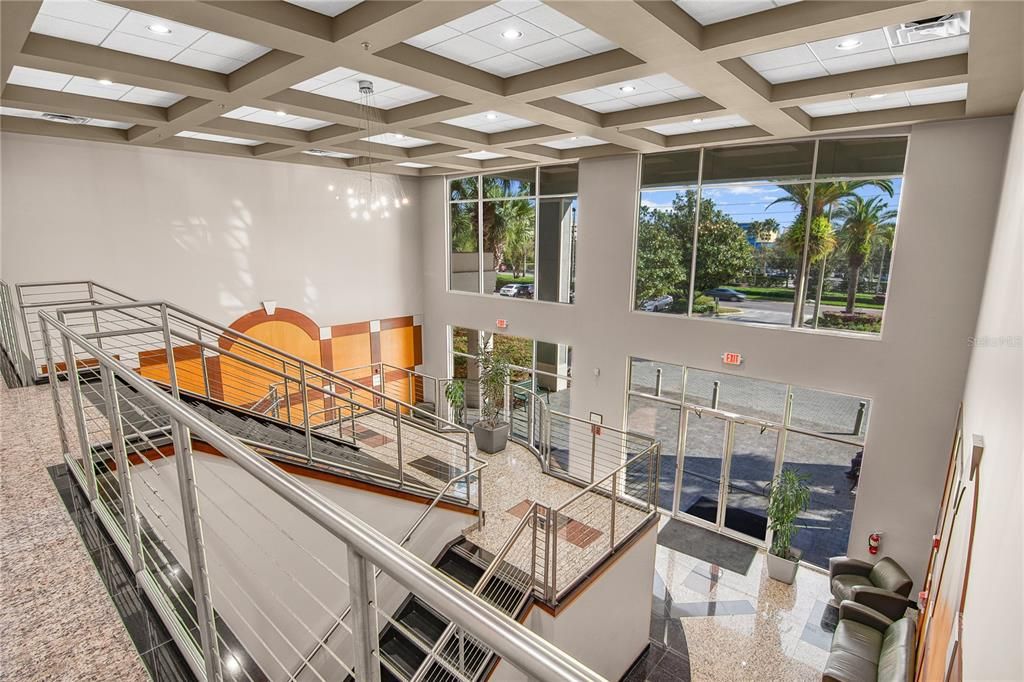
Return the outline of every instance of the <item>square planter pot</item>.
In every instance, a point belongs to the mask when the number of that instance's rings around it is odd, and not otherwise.
[[[769,552],[767,555],[767,568],[770,577],[786,584],[793,584],[800,557],[802,553],[799,549],[790,549],[791,554],[794,558],[791,560],[785,559]]]
[[[486,453],[493,454],[500,452],[506,448],[510,427],[507,423],[499,425],[493,429],[478,423],[473,425],[473,431],[476,444],[478,450]]]

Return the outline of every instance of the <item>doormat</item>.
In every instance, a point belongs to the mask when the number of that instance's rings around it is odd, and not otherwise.
[[[767,520],[764,516],[740,509],[732,508],[726,508],[725,524],[729,529],[740,532],[758,540],[765,540],[767,531]],[[715,524],[718,508],[717,502],[706,497],[702,496],[684,512]]]
[[[746,575],[756,554],[756,548],[718,533],[678,520],[672,519],[662,528],[658,535],[658,544],[736,573]]]

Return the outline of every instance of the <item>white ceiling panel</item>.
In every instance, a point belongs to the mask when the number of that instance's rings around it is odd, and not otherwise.
[[[615,49],[615,45],[601,36],[549,6],[534,0],[503,0],[458,18],[406,40],[408,44],[502,77],[507,77]]]
[[[966,53],[969,47],[969,34],[965,33],[955,36],[927,35],[916,42],[905,45],[893,44],[891,27],[838,36],[803,44],[769,51],[743,57],[744,61],[769,82],[776,84],[882,67],[891,65]]]
[[[12,69],[8,82],[15,85],[65,92],[107,99],[118,100],[161,107],[168,107],[184,98],[181,95],[163,91],[114,83],[107,85],[97,80],[14,65]]]
[[[801,109],[810,116],[817,117],[888,109],[964,100],[967,96],[968,87],[967,83],[955,84],[873,95],[847,98],[839,100],[801,105]]]
[[[139,12],[127,10],[95,0],[44,0],[32,28],[33,32],[84,43],[164,61],[171,61],[215,72],[229,73],[269,52],[269,48],[247,41]]]
[[[607,142],[593,137],[582,135],[554,141],[539,143],[542,145],[550,148],[562,150],[569,149],[608,144]]]
[[[72,123],[64,123],[70,125],[85,125],[121,129],[127,129],[132,127],[132,123],[127,123],[102,119],[82,117],[84,120]],[[47,120],[45,112],[6,107],[0,106],[0,115]]]
[[[634,79],[560,96],[562,99],[598,112],[604,113],[699,97],[699,93],[665,73]]]
[[[727,115],[707,118],[698,118],[647,127],[647,129],[666,136],[695,133],[732,128],[746,127],[750,125],[749,121],[738,115]]]
[[[530,127],[536,125],[534,122],[524,119],[494,111],[489,111],[443,121],[444,123],[488,134]]]
[[[395,133],[382,133],[361,139],[365,141],[380,144],[405,148],[414,148],[434,144],[430,141]]]
[[[795,2],[800,0],[674,0],[675,4],[701,24],[705,26],[723,21],[764,11]]]
[[[506,155],[481,150],[481,151],[459,154],[459,157],[477,160],[488,160],[500,158],[507,158]]]
[[[359,4],[363,0],[284,0],[287,2],[327,16],[334,17]]]
[[[308,150],[303,150],[302,153],[309,155],[336,158],[347,159],[356,158],[357,155],[349,153],[318,149],[312,149]]]
[[[299,130],[310,131],[330,125],[330,122],[304,117],[248,106],[243,106],[223,115],[224,117]]]
[[[369,80],[373,83],[374,92],[371,103],[378,109],[388,109],[435,97],[433,93],[386,79],[367,74],[360,73],[343,67],[339,67],[295,85],[291,88],[331,98],[358,103],[362,101],[363,96],[359,90],[359,80]]]
[[[260,141],[221,135],[189,131],[183,131],[176,134],[176,136],[181,137],[228,143],[232,144],[248,146],[254,146],[260,144]]]

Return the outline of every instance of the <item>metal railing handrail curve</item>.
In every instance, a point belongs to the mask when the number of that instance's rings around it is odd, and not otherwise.
[[[512,664],[534,677],[554,682],[568,679],[598,682],[604,679],[564,652],[503,614],[484,600],[442,577],[428,564],[349,512],[341,508],[241,444],[233,437],[164,392],[48,313],[39,312],[46,322],[95,358],[99,364],[111,370],[160,410],[199,436],[215,449],[374,565],[383,569],[402,586],[434,606],[474,637],[487,645]]]

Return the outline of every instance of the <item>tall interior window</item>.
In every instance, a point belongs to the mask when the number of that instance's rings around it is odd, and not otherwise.
[[[449,290],[542,301],[569,303],[574,301],[578,166],[573,164],[515,170],[483,175],[454,178],[449,181]]]
[[[861,139],[788,142],[656,154],[643,156],[635,260],[634,308],[638,311],[696,316],[723,321],[880,334],[890,271],[906,144],[905,136]]]
[[[635,358],[631,360],[627,403],[628,430],[658,438],[661,443],[658,505],[674,515],[756,544],[769,543],[766,485],[783,469],[791,469],[804,476],[811,489],[811,504],[799,517],[794,546],[803,551],[803,560],[824,567],[830,557],[846,553],[871,403],[867,399],[764,380]]]

